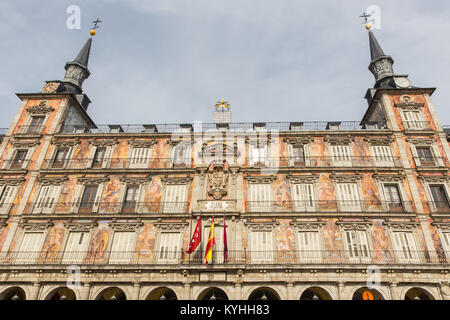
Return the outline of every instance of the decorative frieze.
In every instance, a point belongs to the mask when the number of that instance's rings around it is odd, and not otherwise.
[[[59,140],[55,138],[52,139],[52,145],[54,145],[60,147],[72,147],[76,145],[80,144],[80,138],[78,137],[73,140]]]
[[[0,180],[0,186],[6,185],[13,186],[18,186],[25,182],[25,178],[21,177],[22,178],[9,178],[1,177]]]
[[[65,183],[68,179],[68,177],[66,176],[39,176],[38,175],[37,180],[41,185],[61,185]]]
[[[299,146],[306,145],[314,141],[314,140],[311,136],[308,136],[304,137],[291,137],[283,139],[283,142],[296,146]]]
[[[157,141],[153,140],[136,140],[135,138],[131,138],[128,142],[129,145],[135,148],[149,148],[155,145]]]
[[[312,230],[314,231],[322,229],[322,228],[325,224],[325,223],[323,220],[322,222],[320,218],[316,220],[318,221],[299,221],[296,219],[292,220],[289,224],[293,227],[299,230],[304,230],[302,231],[308,230]]]
[[[432,221],[431,225],[441,230],[446,231],[450,231],[450,221],[446,222],[445,222],[441,220],[437,220],[433,222]]]
[[[276,175],[257,176],[251,176],[247,175],[244,179],[249,183],[261,184],[266,183],[271,183],[277,179]]]
[[[87,178],[84,174],[83,176],[78,178],[78,183],[85,185],[94,184],[100,184],[106,182],[110,180],[110,178],[106,176],[88,177]]]
[[[401,102],[395,103],[394,104],[395,107],[408,111],[412,111],[419,110],[424,107],[424,103],[417,102],[413,102],[411,97],[409,96],[403,96],[399,99],[401,99]]]
[[[367,143],[374,146],[389,146],[393,141],[394,143],[394,138],[390,137],[365,137],[364,140]]]
[[[418,222],[413,219],[412,219],[409,221],[392,221],[389,219],[385,219],[387,220],[383,222],[383,225],[386,225],[388,228],[396,230],[414,230],[419,226],[419,222]]]
[[[11,143],[13,147],[18,148],[32,148],[40,144],[40,140],[38,138],[37,140],[31,141],[12,141]]]
[[[151,177],[134,177],[124,176],[119,178],[120,182],[122,182],[126,184],[144,184],[150,181],[151,181]]]
[[[436,143],[436,139],[431,138],[425,139],[427,138],[407,138],[406,141],[412,144],[417,145],[432,145]]]
[[[419,180],[423,182],[440,183],[444,183],[449,181],[450,180],[450,176],[446,175],[426,175],[420,174],[418,177]]]
[[[186,177],[172,177],[166,176],[162,178],[161,179],[162,182],[167,185],[184,184],[188,184],[192,181],[192,177],[191,177],[188,175],[184,176]]]
[[[405,175],[401,174],[377,174],[377,173],[372,175],[372,178],[377,181],[382,182],[399,182],[404,181],[405,177]]]
[[[344,183],[348,182],[349,183],[353,182],[357,182],[361,180],[362,179],[362,175],[358,174],[337,174],[333,173],[330,175],[330,179],[336,182],[340,183]]]
[[[55,109],[52,107],[48,107],[48,101],[44,100],[45,101],[41,101],[38,105],[28,107],[26,110],[31,114],[36,115],[45,115],[50,113],[54,111]]]
[[[68,229],[69,231],[74,232],[89,232],[99,224],[96,222],[75,222],[72,221],[64,223],[64,227]]]
[[[188,224],[185,220],[177,222],[170,222],[162,221],[162,219],[158,219],[158,221],[154,223],[154,225],[157,229],[167,231],[180,231],[184,229]]]
[[[116,232],[135,232],[144,224],[140,221],[134,222],[133,223],[123,222],[118,222],[114,221],[109,223],[109,227]]]
[[[324,138],[324,142],[326,142],[332,145],[347,145],[351,144],[354,140],[354,137],[350,135],[344,136],[332,135],[328,135]]]
[[[336,225],[338,225],[344,230],[354,230],[365,231],[365,230],[369,229],[372,224],[372,222],[366,219],[358,221],[346,221],[341,218],[339,218],[339,219],[336,223]]]
[[[280,223],[275,219],[270,220],[272,221],[252,221],[247,219],[244,223],[244,227],[245,226],[254,231],[268,231],[272,230],[277,227]]]
[[[314,183],[318,181],[319,177],[317,174],[307,175],[296,175],[288,174],[286,177],[290,182],[295,184],[308,183]]]
[[[116,137],[112,138],[114,139],[103,139],[99,140],[95,139],[91,142],[91,145],[98,147],[102,147],[113,146],[119,143],[119,139]]]
[[[48,229],[54,225],[54,223],[50,221],[42,222],[30,222],[26,219],[24,219],[19,223],[19,227],[23,230],[28,231],[44,231]]]

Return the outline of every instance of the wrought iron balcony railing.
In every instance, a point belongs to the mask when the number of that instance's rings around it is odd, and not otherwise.
[[[406,130],[431,130],[431,125],[430,121],[420,121],[410,120],[408,121],[404,121],[402,122],[405,129]]]
[[[429,209],[430,207],[431,212],[438,213],[442,213],[449,214],[450,212],[450,206],[448,201],[430,201],[428,202],[427,202]]]
[[[19,135],[40,135],[43,131],[45,127],[44,125],[19,125],[17,128],[17,129],[14,134]]]
[[[107,158],[96,161],[86,158],[61,160],[49,159],[45,159],[42,165],[42,169],[54,169],[58,170],[69,169],[99,169],[103,168],[112,169],[136,169],[169,168],[189,168],[193,166],[209,164],[214,157],[206,157],[204,158],[187,158],[183,159],[161,158],[142,158],[138,159],[126,158]],[[358,157],[340,157],[310,156],[305,158],[291,157],[269,157],[256,159],[246,158],[245,161],[248,167],[269,167],[273,168],[280,167],[400,167],[401,163],[399,157],[374,157],[370,156]],[[244,164],[244,158],[224,157],[220,158],[227,160],[230,165]]]
[[[52,201],[45,201],[47,202],[27,203],[23,212],[25,214],[49,214],[62,215],[70,213],[89,214],[94,214],[98,215],[105,214],[141,214],[160,213],[165,214],[188,213],[188,202],[139,202],[135,201],[113,202],[108,201],[92,202],[84,202],[82,201],[66,203],[56,203]]]
[[[64,126],[61,131],[62,134],[87,133],[162,133],[189,132],[193,131],[198,132],[211,132],[227,130],[231,132],[243,132],[266,131],[276,130],[281,131],[323,131],[327,130],[334,131],[375,130],[383,130],[387,128],[385,123],[371,123],[363,124],[359,121],[342,121],[338,122],[316,121],[309,121],[307,122],[276,122],[254,123],[230,123],[225,125],[221,124],[211,123],[175,124],[125,124],[112,126],[108,125],[85,126],[73,125]]]
[[[2,170],[10,170],[27,169],[30,165],[32,162],[32,160],[30,159],[11,159],[7,160],[4,160],[2,164]]]
[[[230,250],[226,260],[223,251],[214,251],[212,259],[208,264],[223,265],[346,265],[444,265],[450,264],[449,251],[438,254],[434,251],[431,255],[428,251],[391,251],[386,249],[382,251],[366,250],[351,251],[339,250],[306,250],[284,251],[258,251]],[[202,250],[198,250],[190,255],[180,251],[162,251],[142,250],[138,251],[64,251],[57,252],[51,251],[16,251],[0,253],[0,265],[107,265],[200,265],[205,263]]]
[[[246,212],[303,212],[307,213],[320,212],[383,212],[400,213],[413,212],[415,207],[413,202],[400,202],[370,201],[354,201],[350,200],[346,201],[332,200],[301,201],[289,200],[283,200],[268,201],[246,201]]]

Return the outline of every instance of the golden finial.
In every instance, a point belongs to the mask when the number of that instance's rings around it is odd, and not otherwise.
[[[97,35],[95,30],[99,28],[98,24],[102,22],[102,21],[97,18],[95,21],[93,21],[91,22],[95,25],[91,28],[90,33],[90,35],[93,36]]]
[[[365,26],[366,30],[370,30],[372,27],[373,26],[369,23],[368,22]]]
[[[216,112],[219,108],[222,108],[222,112],[225,108],[226,109],[229,111],[231,106],[228,102],[223,99],[220,101],[218,101],[215,105]]]
[[[369,19],[367,18],[371,17],[371,15],[366,13],[363,13],[363,15],[359,16],[365,20],[365,26],[366,30],[370,30],[372,27],[373,26],[369,23]]]

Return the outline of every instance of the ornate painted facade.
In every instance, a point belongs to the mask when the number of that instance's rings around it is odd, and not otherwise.
[[[82,91],[82,82],[90,75],[87,66],[92,39],[87,42],[75,60],[67,64],[64,81],[48,81],[40,93],[17,94],[22,102],[0,145],[1,166],[0,187],[0,298],[41,299],[227,299],[361,299],[364,291],[371,291],[375,299],[450,299],[449,272],[450,263],[449,144],[430,97],[435,89],[405,86],[405,76],[377,72],[377,63],[390,64],[393,59],[385,55],[370,31],[371,65],[377,84],[367,92],[368,110],[360,122],[229,123],[220,114],[212,124],[134,125],[96,125],[86,113],[90,100]],[[212,261],[206,267],[203,256],[212,216],[215,220],[216,242]],[[185,253],[199,215],[202,220],[202,243],[193,254]],[[228,260],[223,255],[224,218],[227,226]],[[366,289],[375,280],[374,288]]]

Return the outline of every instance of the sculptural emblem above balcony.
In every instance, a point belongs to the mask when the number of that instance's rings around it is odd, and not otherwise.
[[[208,170],[208,179],[209,187],[208,194],[213,197],[214,200],[219,200],[228,193],[226,189],[229,176],[229,167],[223,163],[212,163]]]

